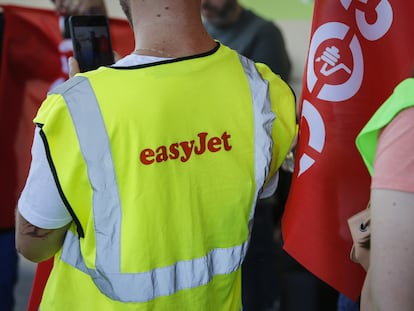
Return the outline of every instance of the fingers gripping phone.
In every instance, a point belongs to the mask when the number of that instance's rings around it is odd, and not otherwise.
[[[80,70],[82,72],[93,70],[101,66],[110,65],[114,64],[114,57],[109,29],[109,24],[107,18],[104,16],[95,16],[71,16],[69,19],[69,27],[73,45],[74,55],[79,64]]]

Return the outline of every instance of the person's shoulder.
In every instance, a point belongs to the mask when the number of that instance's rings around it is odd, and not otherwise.
[[[257,27],[262,29],[277,28],[277,27],[274,22],[259,15],[255,12],[251,10],[247,9],[244,8],[242,12],[242,17],[246,20],[244,21],[248,21],[253,24],[253,23],[257,25]]]
[[[92,70],[87,72],[79,73],[67,80],[63,83],[57,86],[50,91],[49,94],[64,94],[75,89],[76,90],[80,88],[89,86],[91,80],[95,80],[104,77],[112,75],[115,71],[109,67],[103,66],[95,70]]]
[[[262,76],[264,79],[269,81],[276,82],[279,84],[287,85],[287,83],[282,79],[280,75],[273,72],[268,65],[264,64],[265,63],[256,62],[255,64],[258,71]]]
[[[414,124],[412,121],[414,118],[414,103],[413,106],[406,108],[399,112],[389,124],[386,128],[397,128],[405,133],[409,132],[413,134],[414,134]]]
[[[266,39],[274,37],[281,37],[282,35],[281,29],[277,26],[275,22],[264,18],[258,15],[254,12],[249,10],[244,9],[244,21],[241,22],[246,25],[244,26],[254,30],[255,36],[261,38]]]
[[[395,88],[393,94],[398,94],[399,96],[408,97],[410,97],[406,99],[412,102],[413,101],[412,97],[414,94],[414,77],[410,77],[401,81]]]
[[[259,15],[255,12],[249,9],[244,8],[243,7],[241,16],[245,18],[246,19],[252,20],[263,23],[268,23],[269,21],[263,17]]]
[[[72,89],[81,82],[84,78],[79,78],[81,77],[77,75],[65,81],[64,83],[60,84],[51,90],[48,95],[57,94],[63,94]]]

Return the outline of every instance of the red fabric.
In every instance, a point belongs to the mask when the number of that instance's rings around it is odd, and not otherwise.
[[[348,258],[352,242],[346,219],[353,214],[365,208],[369,198],[370,177],[355,146],[356,136],[373,113],[392,92],[397,83],[410,75],[414,58],[414,42],[411,37],[414,30],[414,2],[402,0],[370,0],[365,4],[360,1],[344,0],[340,1],[316,0],[311,32],[311,36],[300,104],[300,127],[294,175],[291,189],[282,222],[282,228],[285,250],[312,273],[351,299],[359,297],[365,275],[363,269]]]
[[[5,19],[3,45],[0,72],[0,114],[2,122],[2,129],[0,133],[0,145],[5,146],[0,154],[0,196],[2,200],[0,223],[0,228],[14,228],[14,211],[18,198],[26,179],[30,163],[30,150],[33,132],[32,120],[40,104],[52,86],[67,79],[67,71],[61,66],[66,65],[66,58],[73,53],[63,44],[58,24],[58,18],[54,11],[3,5]],[[125,55],[131,52],[134,46],[133,34],[127,21],[119,19],[110,19],[114,50],[121,55]]]
[[[0,143],[3,147],[1,152],[0,169],[1,173],[0,186],[0,195],[2,199],[2,211],[0,221],[0,227],[14,227],[14,211],[18,197],[24,184],[30,163],[30,151],[33,128],[32,120],[41,100],[45,95],[49,86],[61,74],[59,58],[53,57],[57,53],[57,42],[59,42],[59,33],[52,30],[57,27],[57,20],[55,15],[49,12],[39,10],[36,17],[30,10],[4,6],[5,21],[0,76],[0,114],[2,121],[2,129],[0,133]],[[56,23],[48,23],[52,17]]]
[[[26,179],[31,159],[30,152],[34,128],[32,121],[40,105],[51,87],[57,85],[67,79],[67,58],[73,54],[70,44],[64,43],[58,25],[58,18],[54,11],[17,6],[3,5],[5,22],[0,73],[0,112],[2,127],[0,134],[0,143],[2,147],[0,154],[0,170],[1,174],[0,185],[1,209],[0,228],[14,227],[14,211],[17,201]],[[126,20],[110,18],[110,26],[114,50],[123,57],[134,49],[134,40],[132,31]],[[38,265],[28,307],[28,311],[37,311],[45,285],[53,263],[52,259]]]
[[[37,267],[32,288],[30,295],[28,304],[27,309],[29,311],[38,311],[41,300],[42,295],[50,273],[53,267],[53,258],[38,264]]]

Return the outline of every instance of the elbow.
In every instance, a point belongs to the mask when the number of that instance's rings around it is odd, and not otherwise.
[[[44,261],[52,257],[59,249],[63,242],[63,238],[66,228],[66,227],[61,230],[45,229],[39,228],[33,225],[23,218],[19,212],[16,215],[16,237],[15,235],[16,250],[24,257],[30,261],[37,263]],[[56,236],[58,232],[60,236]]]
[[[19,247],[16,243],[16,248],[17,252],[21,255],[26,259],[32,262],[37,263],[41,261],[39,257],[38,259],[38,256],[32,252],[28,251],[21,247]]]
[[[39,250],[34,247],[30,243],[26,243],[20,239],[16,236],[16,248],[17,252],[23,256],[23,257],[32,262],[37,263],[44,261],[52,257],[53,257],[54,253],[53,254],[49,254],[44,252],[39,252]]]

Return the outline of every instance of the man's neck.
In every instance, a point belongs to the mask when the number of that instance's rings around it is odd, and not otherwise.
[[[162,57],[181,57],[203,53],[209,51],[215,47],[216,43],[208,34],[203,26],[200,14],[200,5],[197,1],[175,0],[152,0],[148,1],[131,1],[131,10],[135,37],[136,49],[138,54]]]

